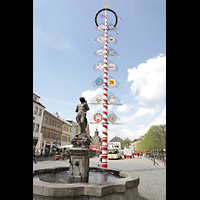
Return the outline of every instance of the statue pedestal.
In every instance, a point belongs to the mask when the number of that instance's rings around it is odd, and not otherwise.
[[[92,150],[88,148],[78,148],[74,147],[76,148],[71,148],[70,151],[71,155],[70,156],[71,162],[69,168],[69,180],[71,183],[82,182],[88,182],[89,174],[89,157]]]
[[[70,150],[70,163],[71,161],[69,168],[69,180],[71,183],[82,182],[88,182],[89,174],[89,157],[92,150],[89,147],[91,141],[88,138],[86,133],[81,133],[72,138],[71,140],[71,144],[72,142],[73,146]]]

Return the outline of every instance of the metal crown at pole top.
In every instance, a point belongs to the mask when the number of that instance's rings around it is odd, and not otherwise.
[[[109,8],[110,4],[106,2],[105,3],[104,1],[103,6],[107,8],[108,6]]]

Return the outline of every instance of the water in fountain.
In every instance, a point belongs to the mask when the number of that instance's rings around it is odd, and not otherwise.
[[[51,173],[47,173],[35,175],[35,177],[37,177],[42,181],[46,182],[59,183],[69,183],[69,171],[59,171],[61,172]],[[89,174],[89,178],[88,183],[105,184],[109,183],[113,181],[118,178],[119,178],[119,176],[105,172],[94,171],[90,171]]]

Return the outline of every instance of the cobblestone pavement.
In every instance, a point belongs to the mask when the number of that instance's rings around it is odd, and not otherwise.
[[[154,165],[154,162],[149,159],[144,157],[140,158],[134,157],[136,158],[127,158],[125,159],[123,158],[119,160],[108,160],[108,168],[111,168],[121,170],[129,171],[130,174],[134,177],[139,177],[140,179],[140,183],[138,187],[138,191],[140,196],[140,200],[165,200],[166,198],[166,167],[162,162],[158,160],[156,162],[160,165]],[[63,160],[59,161],[43,161],[37,162],[37,164],[33,163],[33,170],[42,168],[46,168],[62,166],[69,166],[69,161],[67,160]],[[99,158],[95,157],[90,159],[90,167],[97,166]]]

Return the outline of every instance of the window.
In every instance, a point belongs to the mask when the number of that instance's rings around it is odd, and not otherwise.
[[[42,110],[43,109],[39,109],[38,116],[41,116]]]
[[[48,123],[48,119],[47,117],[45,123]]]
[[[49,139],[49,133],[48,131],[47,136]]]
[[[35,106],[34,113],[35,114],[37,115],[38,109],[39,108]]]
[[[54,125],[54,121],[52,121],[52,125]]]
[[[33,123],[33,132],[35,128],[35,123]]]
[[[52,133],[50,133],[50,138],[52,138]]]
[[[35,132],[38,132],[39,130],[39,124],[36,124],[36,127]]]
[[[33,95],[33,100],[36,101],[37,99],[37,97]]]
[[[44,131],[43,136],[44,138],[46,135],[46,131]]]
[[[49,123],[51,126],[51,121],[52,121],[50,118],[50,123]]]

